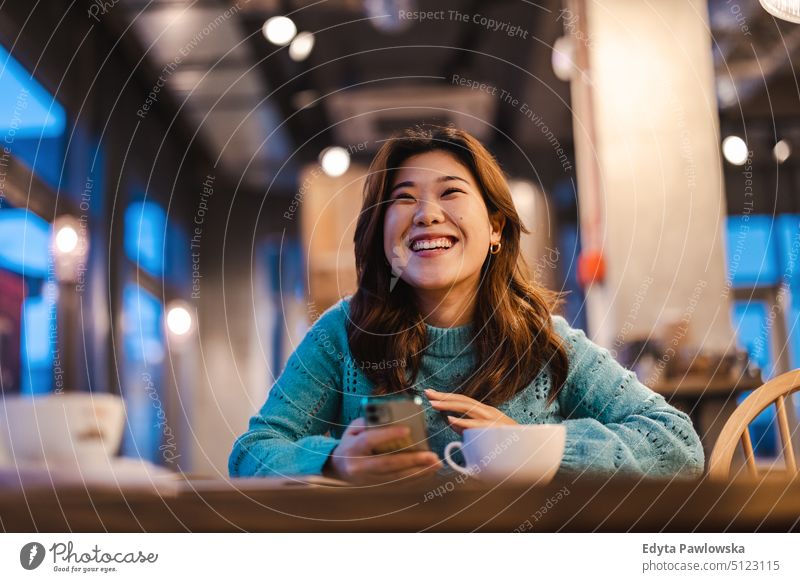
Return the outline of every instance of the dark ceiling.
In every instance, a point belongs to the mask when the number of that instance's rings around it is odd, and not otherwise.
[[[408,22],[402,31],[382,32],[365,13],[362,2],[327,2],[306,7],[306,2],[289,3],[299,30],[315,31],[318,43],[307,61],[295,64],[284,52],[260,62],[267,77],[288,82],[278,98],[285,113],[294,113],[298,104],[292,98],[305,90],[320,100],[291,119],[291,130],[301,143],[312,140],[304,153],[312,158],[326,142],[368,142],[367,155],[377,139],[418,119],[447,121],[454,118],[453,110],[468,111],[478,118],[468,123],[497,149],[529,151],[547,147],[540,132],[531,131],[531,126],[520,122],[519,110],[497,98],[502,91],[529,105],[546,120],[561,140],[572,141],[567,84],[556,79],[549,64],[552,44],[562,31],[557,19],[560,3],[550,0],[537,4],[519,1],[441,0],[422,3],[426,11],[439,12],[446,19]],[[249,9],[242,18],[254,51],[265,55],[269,49],[257,33],[270,11]],[[468,18],[466,23],[455,14],[473,15],[518,27],[512,36],[502,30],[492,31]],[[386,110],[367,124],[360,120],[346,121],[349,116],[364,114],[364,107]],[[488,85],[486,90],[459,88],[453,79],[464,79]]]
[[[552,44],[561,33],[558,2],[436,0],[423,3],[426,11],[443,11],[444,21],[403,20],[400,30],[380,29],[361,0],[329,0],[324,2],[255,0],[238,4],[232,0],[176,1],[124,0],[121,14],[135,29],[149,58],[155,60],[157,70],[172,62],[187,44],[194,47],[167,78],[167,87],[174,92],[211,147],[251,186],[268,184],[278,173],[289,177],[300,164],[315,160],[322,149],[333,144],[348,146],[365,162],[390,131],[421,121],[455,121],[473,131],[497,153],[510,173],[532,175],[528,158],[540,150],[553,152],[541,131],[533,131],[518,112],[519,104],[528,103],[567,148],[572,139],[567,84],[555,78],[550,63]],[[280,14],[291,16],[300,31],[313,31],[316,41],[310,57],[299,63],[290,59],[287,50],[268,43],[260,30],[267,18]],[[481,90],[458,87],[453,75],[489,86]],[[214,30],[192,45],[192,38],[215,21]],[[519,103],[516,107],[497,98],[502,90]],[[490,19],[500,28],[489,30]],[[280,181],[276,183],[291,187],[291,181]],[[473,14],[485,20],[473,23]],[[546,164],[534,171],[546,173]]]
[[[521,102],[529,105],[571,155],[572,132],[568,84],[555,78],[551,65],[552,45],[563,32],[560,0],[434,0],[423,2],[408,0],[195,0],[123,0],[121,14],[136,30],[144,50],[159,70],[189,45],[191,49],[166,82],[210,148],[248,186],[262,190],[269,185],[290,192],[299,165],[315,160],[325,146],[336,144],[351,148],[365,162],[391,130],[420,121],[455,121],[476,133],[498,155],[508,173],[547,181],[548,173],[564,175],[551,158],[554,150],[543,133],[519,112]],[[711,0],[708,4],[723,124],[736,122],[738,117],[797,118],[798,84],[792,61],[800,46],[800,26],[779,22],[764,12],[757,0],[739,0],[734,11],[729,0]],[[290,15],[300,31],[314,32],[316,43],[308,59],[299,63],[290,59],[287,48],[269,44],[260,30],[266,19],[276,15]],[[382,18],[368,8],[375,5],[397,9],[414,5],[445,15],[443,20]],[[486,85],[482,90],[456,86],[454,76]],[[499,98],[501,90],[519,103],[515,106]],[[492,31],[486,23],[491,19],[501,28]],[[744,22],[751,34],[742,34]]]

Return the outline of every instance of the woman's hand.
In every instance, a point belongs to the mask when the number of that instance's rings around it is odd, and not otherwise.
[[[443,466],[437,455],[432,452],[404,452],[377,454],[373,453],[374,448],[382,443],[409,436],[409,427],[399,426],[372,428],[367,428],[364,417],[354,420],[345,430],[340,442],[331,454],[323,469],[324,475],[356,483],[371,484],[394,481],[406,478],[428,476],[435,472]]]
[[[451,416],[447,416],[450,425],[458,434],[462,434],[464,429],[519,424],[494,407],[484,404],[472,398],[459,394],[439,392],[432,389],[425,389],[425,394],[429,400],[433,409],[440,411],[447,411],[465,414],[468,418],[462,418]]]

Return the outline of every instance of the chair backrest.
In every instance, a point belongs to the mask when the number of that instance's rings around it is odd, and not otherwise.
[[[776,377],[754,390],[735,410],[724,426],[710,456],[708,471],[710,477],[720,479],[728,479],[732,462],[738,443],[742,442],[748,473],[752,476],[758,475],[752,443],[748,429],[750,423],[765,409],[772,404],[776,405],[778,426],[786,470],[790,477],[796,476],[798,472],[789,426],[787,411],[787,401],[791,407],[791,393],[800,390],[800,368]]]

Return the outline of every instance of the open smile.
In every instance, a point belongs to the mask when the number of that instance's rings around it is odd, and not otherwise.
[[[442,255],[446,253],[454,247],[459,241],[454,237],[444,236],[430,239],[420,239],[412,242],[410,246],[411,251],[417,256],[422,257],[432,257]]]

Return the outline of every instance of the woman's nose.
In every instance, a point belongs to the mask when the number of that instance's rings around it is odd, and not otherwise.
[[[425,225],[427,224],[443,222],[445,218],[445,214],[439,203],[422,200],[418,206],[417,211],[414,218],[415,224]]]

